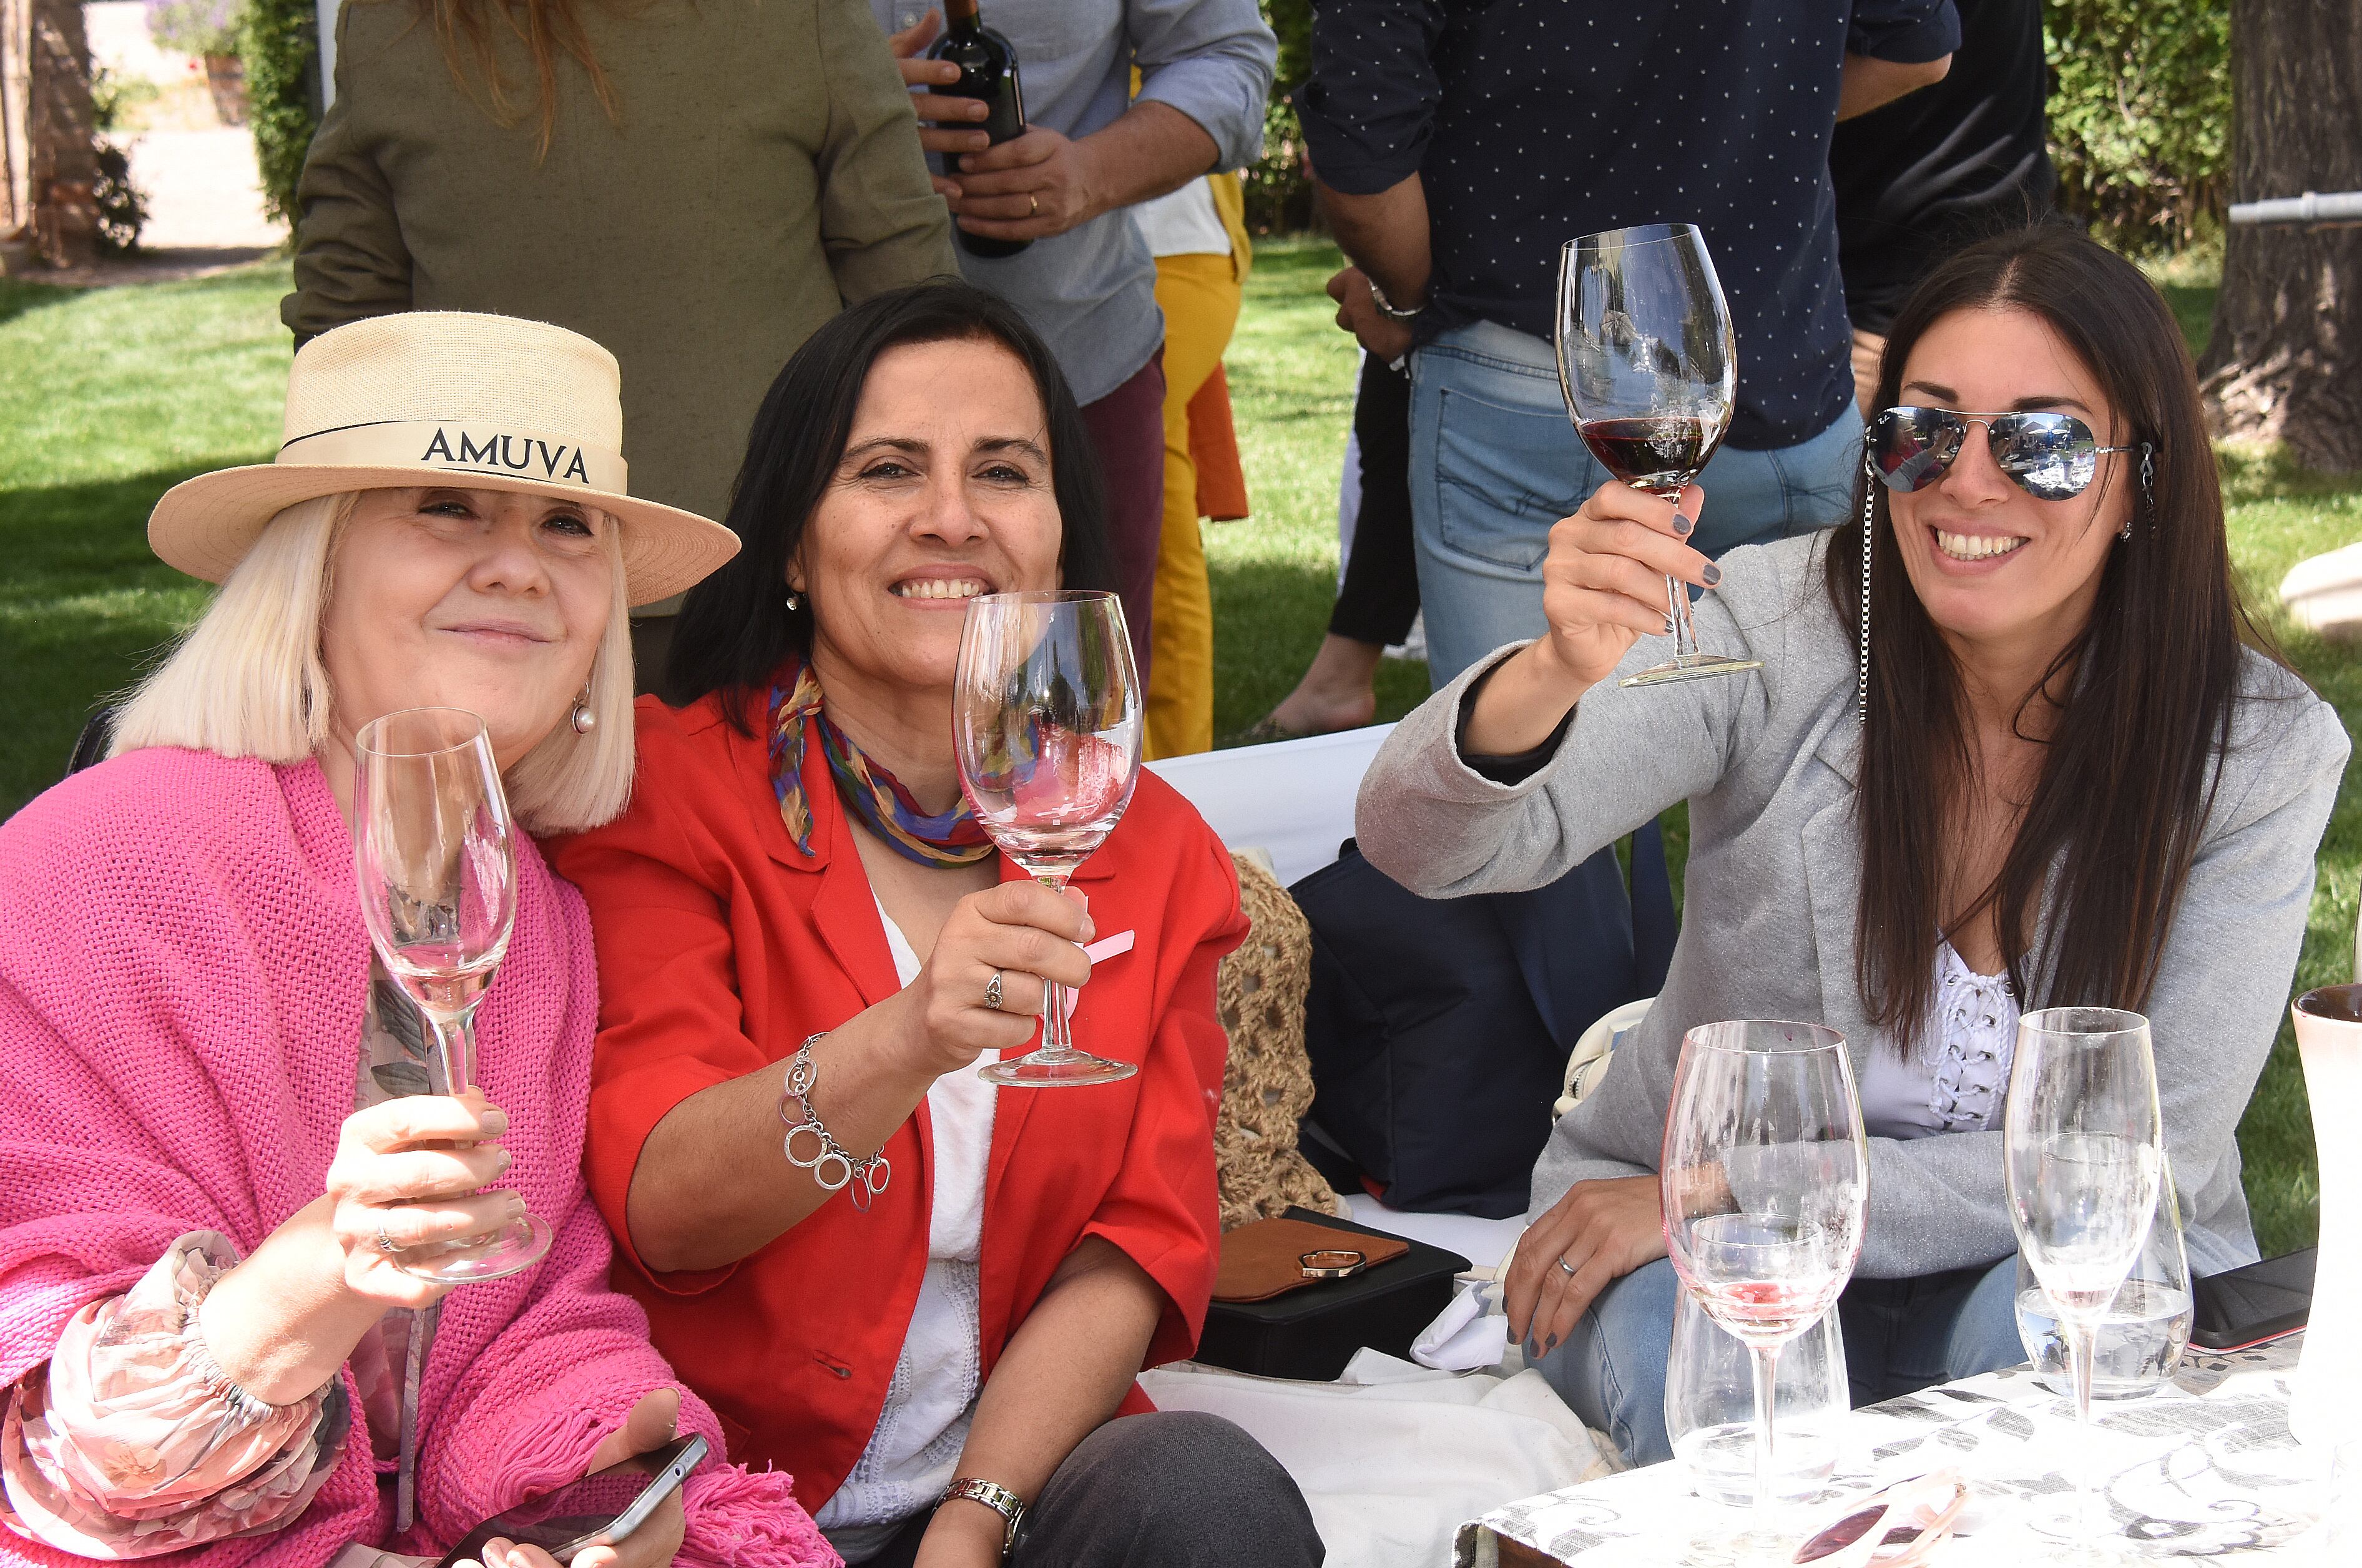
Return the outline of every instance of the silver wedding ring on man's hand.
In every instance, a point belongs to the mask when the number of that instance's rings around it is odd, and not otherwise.
[[[997,1011],[1002,1010],[1004,998],[1003,972],[996,969],[984,988],[983,1004],[987,1009]]]
[[[1561,1255],[1554,1260],[1561,1272],[1570,1278],[1575,1278],[1578,1275],[1578,1269],[1568,1263],[1564,1256]]]

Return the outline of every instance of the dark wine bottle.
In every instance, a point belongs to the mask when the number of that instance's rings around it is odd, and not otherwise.
[[[1026,128],[1017,52],[1003,36],[981,23],[977,0],[944,0],[944,30],[926,50],[928,59],[946,61],[959,67],[962,74],[956,83],[933,86],[935,94],[980,99],[990,106],[982,127],[995,146],[1022,135]],[[958,243],[974,256],[997,259],[1017,255],[1031,244],[1031,240],[1010,240],[980,237],[957,226],[954,226]],[[958,178],[957,155],[945,154],[943,171],[946,178]]]

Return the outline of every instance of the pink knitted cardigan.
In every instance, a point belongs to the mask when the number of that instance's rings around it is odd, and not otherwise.
[[[370,953],[355,900],[351,838],[319,769],[160,748],[131,753],[67,779],[0,826],[0,1375],[10,1383],[49,1358],[68,1319],[87,1302],[125,1291],[180,1233],[217,1229],[246,1252],[318,1194],[353,1098]],[[325,1565],[350,1541],[437,1551],[482,1519],[580,1474],[593,1447],[649,1388],[679,1384],[649,1342],[641,1309],[606,1287],[612,1244],[579,1174],[597,998],[591,933],[581,898],[521,843],[519,913],[510,953],[479,1015],[480,1079],[511,1118],[509,1181],[557,1233],[547,1258],[517,1277],[459,1286],[447,1296],[421,1388],[420,1529],[397,1544],[359,1424],[313,1506],[282,1529],[184,1554],[215,1564]],[[839,1562],[793,1497],[789,1476],[710,1463],[688,1485],[685,1563],[788,1568]],[[81,1562],[0,1529],[0,1562],[64,1565]],[[711,1409],[683,1387],[680,1428],[723,1445]]]

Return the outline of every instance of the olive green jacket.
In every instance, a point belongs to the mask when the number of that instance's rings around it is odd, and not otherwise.
[[[634,6],[577,1],[576,15],[612,85],[618,116],[607,117],[582,67],[559,55],[555,133],[544,157],[530,57],[493,9],[491,26],[517,123],[498,124],[472,62],[464,88],[411,0],[348,0],[338,19],[334,97],[302,172],[294,283],[281,315],[300,341],[352,319],[414,309],[483,311],[556,322],[604,344],[622,363],[625,450],[631,492],[721,518],[763,395],[791,353],[844,304],[956,269],[945,205],[933,192],[907,92],[865,0],[657,0]]]

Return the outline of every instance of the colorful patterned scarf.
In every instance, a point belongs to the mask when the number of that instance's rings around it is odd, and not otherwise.
[[[771,756],[773,782],[783,821],[801,853],[811,856],[812,817],[801,782],[808,736],[816,729],[841,801],[860,823],[905,857],[923,865],[944,867],[975,864],[994,853],[995,846],[975,817],[965,794],[950,812],[929,816],[891,774],[867,757],[826,715],[819,682],[809,663],[800,668],[791,687],[772,689]]]

